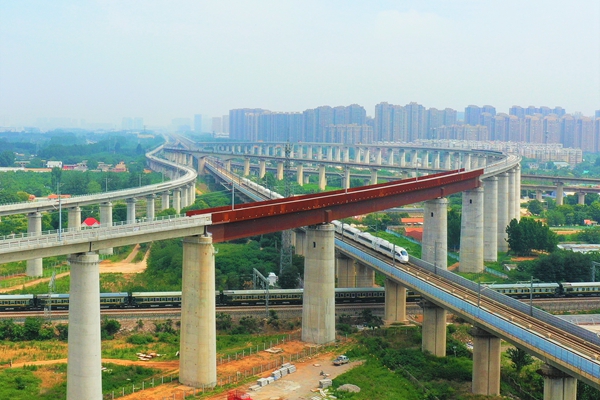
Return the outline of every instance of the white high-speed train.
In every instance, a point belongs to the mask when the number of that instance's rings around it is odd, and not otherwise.
[[[341,234],[346,237],[365,245],[378,252],[393,258],[402,263],[408,263],[409,259],[409,256],[406,250],[402,247],[396,246],[385,240],[374,236],[367,232],[363,232],[347,224],[340,223],[342,222],[335,220],[331,222],[335,227],[336,232]]]

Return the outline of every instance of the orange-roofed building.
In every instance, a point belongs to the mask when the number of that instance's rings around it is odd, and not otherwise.
[[[408,217],[406,218],[401,218],[401,223],[404,225],[423,225],[424,219],[423,217]]]
[[[405,229],[405,236],[410,237],[420,242],[422,242],[423,234],[423,228],[419,227],[411,228],[413,227],[408,227],[406,228]]]

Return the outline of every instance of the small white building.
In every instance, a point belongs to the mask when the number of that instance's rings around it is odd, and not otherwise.
[[[63,162],[61,161],[47,161],[46,167],[49,168],[61,168],[61,170],[63,166]]]

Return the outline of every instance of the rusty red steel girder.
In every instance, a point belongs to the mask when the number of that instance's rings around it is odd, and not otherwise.
[[[212,224],[208,228],[214,243],[285,230],[305,226],[328,223],[334,220],[383,210],[442,197],[481,186],[479,178],[483,173],[482,169],[469,171],[462,169],[441,173],[372,185],[313,194],[236,205],[234,210],[229,206],[190,211],[186,215],[212,214]]]

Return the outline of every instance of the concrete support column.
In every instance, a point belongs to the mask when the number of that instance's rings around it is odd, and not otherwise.
[[[464,156],[463,162],[463,166],[465,169],[466,170],[471,170],[472,168],[472,160],[471,153],[465,153]]]
[[[183,208],[188,206],[188,198],[189,200],[188,188],[187,186],[183,186],[179,189],[181,190],[180,201],[180,207]]]
[[[398,283],[388,278],[385,282],[385,305],[384,320],[387,325],[398,322],[403,323],[407,322],[406,311],[406,288]]]
[[[69,231],[76,230],[81,230],[81,208],[77,206],[68,209],[68,229]]]
[[[452,157],[450,152],[446,152],[444,158],[444,165],[443,169],[447,170],[451,170],[452,168],[452,163],[451,165],[452,159]]]
[[[332,161],[333,161],[333,148],[330,146],[329,145],[326,149],[327,155],[327,160]]]
[[[536,199],[537,201],[542,202],[543,200],[543,191],[539,189],[536,189]]]
[[[454,169],[460,169],[462,164],[461,161],[461,154],[460,152],[456,152],[455,155],[454,165]]]
[[[310,226],[307,230],[307,253],[305,257],[304,287],[302,321],[302,341],[317,344],[332,343],[335,339],[335,251],[334,236],[335,232],[333,224],[322,224],[324,225]]]
[[[215,278],[214,248],[212,244],[212,236],[187,236],[183,241],[182,303],[181,314],[180,373],[180,382],[186,385],[196,387],[206,386],[213,387],[217,382],[216,353]]]
[[[410,163],[411,161],[411,167],[416,168],[418,167],[418,151],[415,149],[411,151],[411,158]]]
[[[544,393],[543,400],[576,400],[577,396],[577,380],[569,375],[547,364],[546,364],[537,372],[544,377]]]
[[[345,256],[340,254],[336,254],[337,276],[337,287],[342,288],[349,288],[356,287],[356,271],[355,266],[354,259]]]
[[[190,205],[194,204],[196,197],[196,193],[195,188],[196,190],[195,183],[195,182],[189,184],[188,189],[189,198],[188,205]]]
[[[564,203],[564,183],[562,182],[556,182],[557,187],[556,190],[556,205],[563,205]]]
[[[297,181],[298,185],[303,186],[304,182],[303,166],[302,164],[298,164],[297,167]]]
[[[464,272],[479,273],[483,272],[484,267],[483,262],[483,226],[484,220],[483,215],[484,211],[483,200],[483,189],[480,187],[474,189],[465,191],[463,193],[461,224],[460,250],[459,261],[459,271]]]
[[[205,172],[206,157],[201,157],[199,158],[198,159],[198,171],[197,169],[198,174],[203,175]]]
[[[350,187],[350,168],[346,166],[344,170],[344,180],[343,185],[342,185],[344,189],[349,189]]]
[[[112,202],[108,202],[104,203],[101,203],[99,207],[100,215],[100,227],[110,227],[113,225],[112,206]],[[113,255],[113,247],[109,248],[101,249],[99,251],[100,254]]]
[[[372,168],[370,172],[371,172],[370,184],[373,185],[377,184],[378,180],[378,169],[374,168]]]
[[[393,164],[394,166],[394,151],[393,149],[389,149],[388,152],[388,165],[392,166]]]
[[[264,178],[264,177],[266,173],[266,161],[264,160],[259,160],[259,177],[260,179]]]
[[[250,160],[249,158],[245,158],[244,161],[244,169],[243,176],[249,176],[250,174]]]
[[[93,399],[102,400],[101,342],[100,319],[99,256],[93,252],[84,253],[72,254],[69,258],[71,269],[70,277],[71,281],[69,314],[67,380],[67,400]]]
[[[497,250],[503,252],[508,251],[508,248],[506,228],[509,224],[508,203],[508,173],[502,173],[497,176],[498,180],[497,213]]]
[[[341,160],[341,155],[342,149],[338,146],[337,145],[334,149],[334,160],[338,162],[342,161]]]
[[[442,269],[447,269],[447,218],[448,200],[445,198],[430,200],[424,202],[424,218],[422,244],[422,259]]]
[[[344,163],[348,163],[350,159],[349,152],[349,148],[347,147],[345,147],[343,153],[343,161]]]
[[[508,171],[508,209],[509,223],[512,219],[516,218],[515,213],[516,205],[515,207],[516,200],[515,173],[514,169]]]
[[[306,239],[306,235],[305,231],[301,230],[297,230],[296,232],[295,230],[295,253],[298,255],[305,255],[307,246]]]
[[[284,164],[282,161],[278,161],[277,164],[277,170],[276,179],[279,180],[283,180],[284,178]]]
[[[483,253],[484,261],[497,261],[498,243],[498,177],[493,176],[483,180],[484,186],[484,207],[485,211],[484,218],[484,224]]]
[[[440,153],[439,151],[435,151],[434,153],[433,164],[433,168],[436,169],[440,169]]]
[[[229,159],[227,160],[225,160],[224,163],[225,169],[227,172],[231,172],[231,160]]]
[[[319,189],[322,191],[326,190],[327,180],[325,172],[325,165],[319,165]]]
[[[515,217],[519,222],[521,215],[521,211],[520,213],[521,205],[521,168],[519,164],[515,169],[515,188],[516,192],[515,201]]]
[[[41,235],[42,230],[41,215],[39,212],[33,212],[28,215],[28,236],[37,236]],[[40,258],[33,259],[27,260],[26,273],[27,276],[35,277],[43,275],[43,260],[44,259]]]
[[[137,199],[133,198],[130,198],[126,200],[127,208],[127,223],[130,224],[135,223],[136,217],[136,205]]]
[[[446,354],[446,311],[434,304],[426,300],[422,300],[421,305],[423,309],[422,338],[422,351],[426,351],[437,357],[444,357]]]
[[[146,196],[146,217],[148,221],[152,221],[155,217],[155,200],[156,196],[153,194]]]
[[[179,188],[177,188],[173,190],[173,207],[175,210],[177,214],[179,214],[181,210],[181,189]]]
[[[473,337],[473,366],[472,393],[488,396],[500,396],[500,391],[501,352],[501,339],[480,328],[474,327],[470,332]]]
[[[375,164],[380,165],[382,164],[382,152],[381,148],[377,148],[379,149],[376,149],[375,158]]]
[[[307,157],[309,160],[313,160],[313,148],[310,144],[307,148]]]
[[[399,152],[399,166],[401,167],[405,167],[406,165],[406,153],[404,149],[401,149]]]
[[[256,150],[256,154],[259,156],[261,156],[263,152],[263,150],[262,146],[257,146]]]
[[[169,208],[170,206],[169,196],[169,192],[167,191],[161,193],[161,210],[165,210]]]
[[[580,205],[584,205],[585,203],[585,192],[579,192],[577,193],[578,197],[578,204]]]
[[[361,263],[357,263],[356,272],[356,287],[374,287],[375,277],[374,270],[367,266]]]

